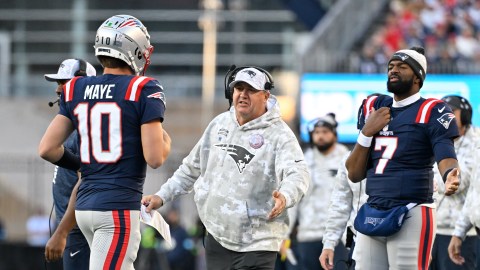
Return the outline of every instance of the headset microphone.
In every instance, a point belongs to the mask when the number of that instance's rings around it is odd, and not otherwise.
[[[56,101],[52,102],[51,101],[47,104],[51,107],[53,107],[54,104],[59,102],[60,101],[59,97]]]

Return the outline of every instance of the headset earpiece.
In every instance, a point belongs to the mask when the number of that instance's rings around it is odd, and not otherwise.
[[[267,81],[265,84],[264,88],[267,90],[271,90],[273,88],[272,83],[271,83]]]
[[[85,60],[76,58],[78,59],[75,59],[79,61],[79,70],[78,70],[73,74],[76,76],[87,76],[86,68],[87,70],[87,64]]]
[[[229,85],[233,80],[235,76],[236,70],[237,70],[235,65],[231,65],[230,69],[227,72],[224,79],[224,83],[225,97],[226,99],[230,100],[233,93],[229,86]]]

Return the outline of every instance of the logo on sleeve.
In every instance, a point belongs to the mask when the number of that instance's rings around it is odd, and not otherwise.
[[[444,111],[445,107],[444,105],[441,109],[438,109],[438,112],[441,113]]]
[[[451,122],[455,117],[456,116],[452,113],[446,113],[436,120],[446,129],[448,129]]]
[[[240,173],[244,173],[243,172],[247,165],[248,165],[255,155],[251,153],[247,150],[241,146],[232,144],[216,144],[215,146],[227,152],[229,155],[235,162]]]
[[[165,104],[165,94],[162,92],[155,92],[155,93],[148,95],[147,98],[156,98],[162,100]]]

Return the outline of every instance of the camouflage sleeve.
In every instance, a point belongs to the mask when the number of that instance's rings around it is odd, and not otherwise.
[[[347,171],[344,164],[346,159],[344,157],[340,166],[336,177],[336,181],[330,202],[326,224],[326,228],[323,239],[323,249],[331,249],[333,250],[340,240],[346,228],[352,210],[353,194],[352,190],[348,182]]]
[[[303,196],[307,192],[309,185],[309,179],[310,175],[308,171],[305,159],[302,151],[292,131],[291,133],[285,134],[287,138],[281,143],[277,149],[277,152],[275,160],[275,169],[277,177],[280,181],[279,191],[286,197],[286,208],[289,208],[298,203]]]
[[[469,205],[471,204],[473,197],[473,192],[469,192],[471,191],[471,188],[467,194],[466,199],[461,212],[458,217],[456,222],[454,231],[452,235],[460,238],[464,240],[468,231],[473,227],[473,225],[470,220],[468,214],[469,209]]]
[[[479,179],[480,173],[478,162],[480,162],[479,146],[476,140],[472,148],[476,150],[474,150],[475,156],[473,159],[473,166],[470,177],[475,181],[471,181],[468,190],[465,201],[463,205],[462,210],[457,219],[454,230],[453,235],[462,238],[460,239],[465,239],[467,233],[473,226],[473,225],[469,217],[471,213],[470,212],[478,213],[477,209],[472,209],[475,205],[475,199],[477,191],[476,188],[479,184],[477,179]],[[462,180],[463,182],[463,170],[462,173]]]
[[[288,213],[289,221],[289,227],[287,237],[288,238],[294,229],[295,227],[296,221],[298,217],[298,213],[299,205],[301,202],[300,202],[287,209]]]
[[[181,165],[169,179],[161,186],[160,190],[156,193],[165,203],[173,200],[179,196],[190,193],[193,189],[194,184],[200,175],[201,172],[200,167],[200,153],[202,138],[191,151],[188,156],[184,158]]]

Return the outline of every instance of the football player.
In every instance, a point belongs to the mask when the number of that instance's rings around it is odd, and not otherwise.
[[[67,208],[72,191],[78,180],[77,172],[56,166],[54,173],[52,192],[55,209],[57,228],[47,243],[45,249],[45,257],[47,261],[54,261],[63,257],[63,269],[68,270],[72,269],[89,270],[89,261],[90,251],[88,243],[78,227],[74,227],[71,231],[63,225],[60,224]],[[77,76],[96,76],[96,69],[89,63],[81,59],[66,59],[61,64],[56,74],[45,74],[45,79],[57,83],[56,92],[58,99],[53,102],[48,102],[51,107],[56,103],[58,104],[62,89],[65,83]],[[78,156],[78,134],[75,130],[65,141],[64,146]]]
[[[165,98],[163,90],[158,81],[152,78],[143,76],[149,64],[153,49],[147,29],[137,18],[127,15],[117,15],[109,18],[98,28],[95,39],[95,54],[103,67],[103,75],[95,77],[75,77],[64,86],[60,100],[60,112],[52,121],[39,145],[39,153],[41,157],[59,166],[74,170],[80,170],[82,177],[76,198],[75,211],[76,222],[89,243],[91,249],[90,262],[90,269],[133,269],[133,263],[136,258],[140,240],[140,205],[147,164],[154,169],[160,167],[166,159],[170,150],[170,138],[162,127],[165,109]],[[79,157],[74,155],[61,145],[75,128],[79,133]]]
[[[356,269],[428,269],[436,226],[433,193],[433,176],[432,165],[436,161],[445,183],[445,195],[451,195],[458,189],[460,172],[455,152],[453,141],[459,134],[454,115],[449,106],[441,100],[422,98],[419,92],[426,77],[427,63],[422,47],[413,47],[393,54],[388,64],[388,76],[387,87],[389,92],[393,93],[393,97],[383,95],[370,97],[364,101],[359,117],[358,127],[361,131],[355,146],[346,162],[349,179],[356,183],[366,178],[367,203],[371,208],[386,210],[411,204],[417,204],[407,214],[405,222],[399,232],[387,237],[375,237],[358,233],[353,258],[356,262]]]

